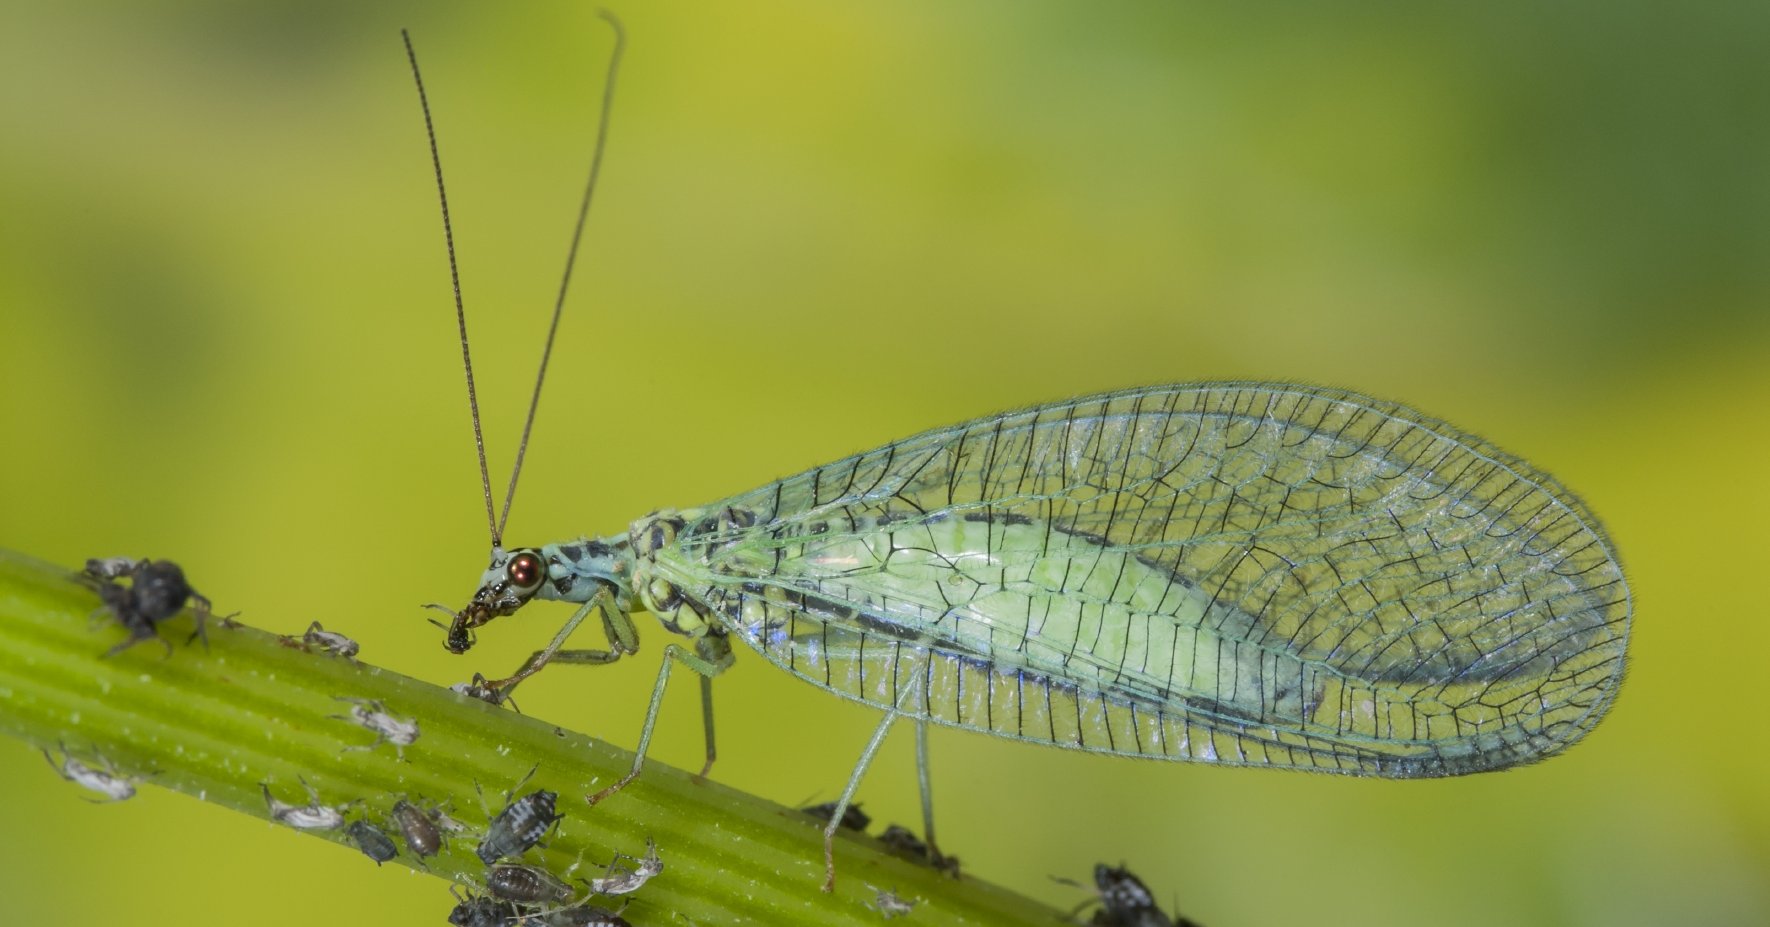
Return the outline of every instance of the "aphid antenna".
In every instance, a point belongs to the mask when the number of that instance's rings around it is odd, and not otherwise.
[[[489,823],[494,816],[489,804],[486,800],[483,789],[476,778],[473,783],[481,808],[482,812],[488,823]]]
[[[609,61],[589,174],[579,206],[562,277],[544,341],[542,353],[501,513],[494,515],[486,453],[466,325],[458,265],[436,133],[412,43],[406,30],[401,32],[419,95],[439,194],[455,306],[476,449],[492,547],[500,547],[534,423],[545,378],[604,157],[617,78],[626,43],[624,28],[618,19],[604,8],[596,13],[613,28],[615,43]]]
[[[539,768],[539,762],[537,762],[514,787],[504,790],[502,794],[506,804],[512,801],[514,796],[532,777]],[[474,784],[482,809],[488,820],[495,816],[487,802],[480,784],[476,778]]]
[[[538,771],[540,764],[538,760],[525,775],[512,787],[504,791],[503,795],[507,802],[511,801],[514,795],[521,791]]]

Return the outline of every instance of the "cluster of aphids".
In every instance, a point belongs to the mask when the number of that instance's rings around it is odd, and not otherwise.
[[[513,798],[506,792],[504,809],[491,816],[474,852],[486,866],[482,893],[456,893],[456,903],[447,920],[457,927],[628,927],[620,913],[586,903],[591,895],[622,895],[636,890],[663,868],[654,849],[636,865],[584,883],[582,892],[545,868],[514,861],[539,844],[563,816],[556,811],[557,792],[536,790]],[[303,780],[308,802],[299,806],[276,799],[267,786],[260,785],[272,819],[301,830],[342,831],[360,851],[378,865],[398,858],[402,847],[421,868],[445,848],[450,835],[467,832],[467,827],[451,818],[443,807],[398,798],[383,814],[350,813],[361,802],[329,805]]]
[[[923,863],[955,879],[960,876],[960,861],[958,857],[945,854],[919,837],[907,827],[899,824],[889,824],[876,838],[894,855],[914,862]],[[840,822],[840,828],[864,834],[873,820],[861,810],[858,804],[850,804],[844,809]],[[835,811],[836,802],[829,802],[805,807],[800,810],[826,824]]]
[[[421,866],[445,847],[448,834],[463,832],[466,827],[448,816],[442,807],[398,798],[382,816],[363,811],[353,820],[348,818],[348,811],[361,802],[352,802],[335,806],[323,803],[316,790],[302,780],[309,800],[304,806],[279,801],[265,784],[261,787],[270,815],[276,821],[300,830],[342,830],[361,851],[379,865],[399,856],[399,846],[383,827],[371,818],[378,817],[401,835],[407,851]]]
[[[490,819],[475,853],[486,866],[482,892],[458,893],[448,921],[458,927],[630,927],[618,912],[587,903],[590,897],[630,895],[663,870],[653,843],[644,857],[618,857],[600,879],[579,880],[576,888],[546,868],[517,861],[564,817],[556,811],[557,793],[539,789],[514,798],[506,791],[504,808]],[[400,798],[380,813],[361,809],[361,800],[335,805],[326,803],[304,779],[305,805],[280,801],[265,783],[260,787],[271,818],[295,829],[340,832],[377,865],[399,858],[402,848],[420,868],[445,848],[450,835],[467,831],[442,806]],[[105,654],[110,656],[148,639],[161,640],[170,655],[172,645],[159,636],[157,627],[192,603],[196,627],[191,639],[205,638],[211,603],[189,585],[180,566],[168,560],[90,559],[83,575],[98,593],[105,609],[130,635]],[[417,720],[396,716],[378,701],[339,697],[350,704],[346,714],[337,716],[376,734],[374,742],[350,749],[371,749],[385,743],[401,752],[420,737]],[[136,781],[100,760],[94,763],[75,758],[64,747],[59,760],[45,749],[44,755],[59,775],[113,802],[134,796]],[[283,637],[283,645],[353,661],[361,649],[357,642],[314,621],[301,635]],[[471,682],[450,687],[457,693],[501,706],[508,699],[478,674]]]
[[[202,638],[207,645],[206,622],[211,615],[211,602],[188,584],[181,568],[171,561],[113,557],[88,559],[82,576],[95,588],[106,609],[129,636],[106,652],[105,656],[112,656],[145,640],[159,640],[170,654],[173,646],[158,635],[159,625],[179,613],[188,602],[192,603],[195,626],[191,639]]]
[[[600,879],[578,880],[581,890],[544,867],[513,861],[540,842],[564,816],[557,811],[557,793],[542,789],[513,798],[505,792],[506,806],[490,819],[484,836],[475,851],[485,868],[482,893],[456,891],[456,903],[447,920],[457,927],[627,927],[628,922],[616,911],[587,903],[591,896],[620,896],[636,891],[663,869],[654,844],[649,844],[647,856],[634,860],[634,866],[620,866],[619,858]]]

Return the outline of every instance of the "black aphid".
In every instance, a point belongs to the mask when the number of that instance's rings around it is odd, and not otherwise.
[[[564,816],[556,813],[557,792],[538,790],[507,802],[506,807],[490,820],[486,835],[476,848],[476,853],[485,864],[490,865],[502,859],[517,856],[539,843],[551,827]],[[531,769],[524,782],[535,773],[535,769]]]
[[[858,803],[850,803],[844,811],[839,826],[844,829],[864,833],[871,823],[871,817],[864,813]],[[826,802],[800,808],[802,812],[815,818],[822,824],[827,824],[835,810],[838,802]]]
[[[422,859],[434,856],[439,852],[445,841],[434,810],[427,810],[402,799],[394,804],[391,811],[394,822],[400,831],[409,850],[416,856]]]
[[[550,872],[540,867],[509,863],[501,863],[488,866],[485,880],[487,892],[496,898],[525,905],[557,904],[572,898],[573,889]]]
[[[398,854],[397,847],[393,841],[385,832],[363,820],[352,821],[344,830],[363,854],[375,861],[378,866],[395,858]]]
[[[448,918],[448,922],[456,927],[511,927],[525,922],[522,910],[514,904],[485,896],[465,895],[456,887],[450,887],[457,901]]]
[[[201,637],[207,646],[206,621],[210,614],[211,603],[188,584],[181,568],[171,561],[136,560],[129,558],[88,559],[84,574],[92,581],[101,600],[116,620],[128,632],[129,637],[106,652],[105,656],[112,656],[142,641],[159,639],[170,655],[171,644],[158,637],[157,626],[181,611],[188,601],[192,602],[195,627],[192,638]],[[115,581],[124,578],[131,580],[128,586]]]
[[[902,825],[890,824],[878,837],[888,850],[901,857],[928,864],[933,868],[954,878],[959,878],[960,861],[958,857],[942,854]]]
[[[1152,894],[1142,882],[1126,868],[1098,864],[1093,872],[1100,906],[1089,923],[1095,927],[1201,927],[1195,922],[1183,917],[1171,917],[1159,909]]]

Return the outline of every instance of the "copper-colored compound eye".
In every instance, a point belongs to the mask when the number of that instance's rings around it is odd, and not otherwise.
[[[531,553],[524,553],[513,558],[507,568],[507,574],[512,584],[522,590],[531,590],[539,586],[544,574],[543,564],[539,557]]]

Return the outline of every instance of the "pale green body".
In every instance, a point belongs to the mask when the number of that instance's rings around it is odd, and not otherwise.
[[[1403,777],[1450,775],[1505,767],[1556,753],[1591,729],[1612,702],[1622,675],[1632,604],[1607,537],[1579,500],[1523,461],[1410,409],[1342,392],[1279,384],[1224,383],[1151,388],[1067,401],[933,431],[788,478],[704,508],[656,514],[633,524],[627,536],[534,547],[548,566],[538,597],[585,602],[611,590],[620,613],[640,605],[695,643],[688,664],[707,674],[730,665],[730,637],[810,683],[902,716],[1058,746],[1129,755]],[[496,551],[488,583],[502,570]]]

